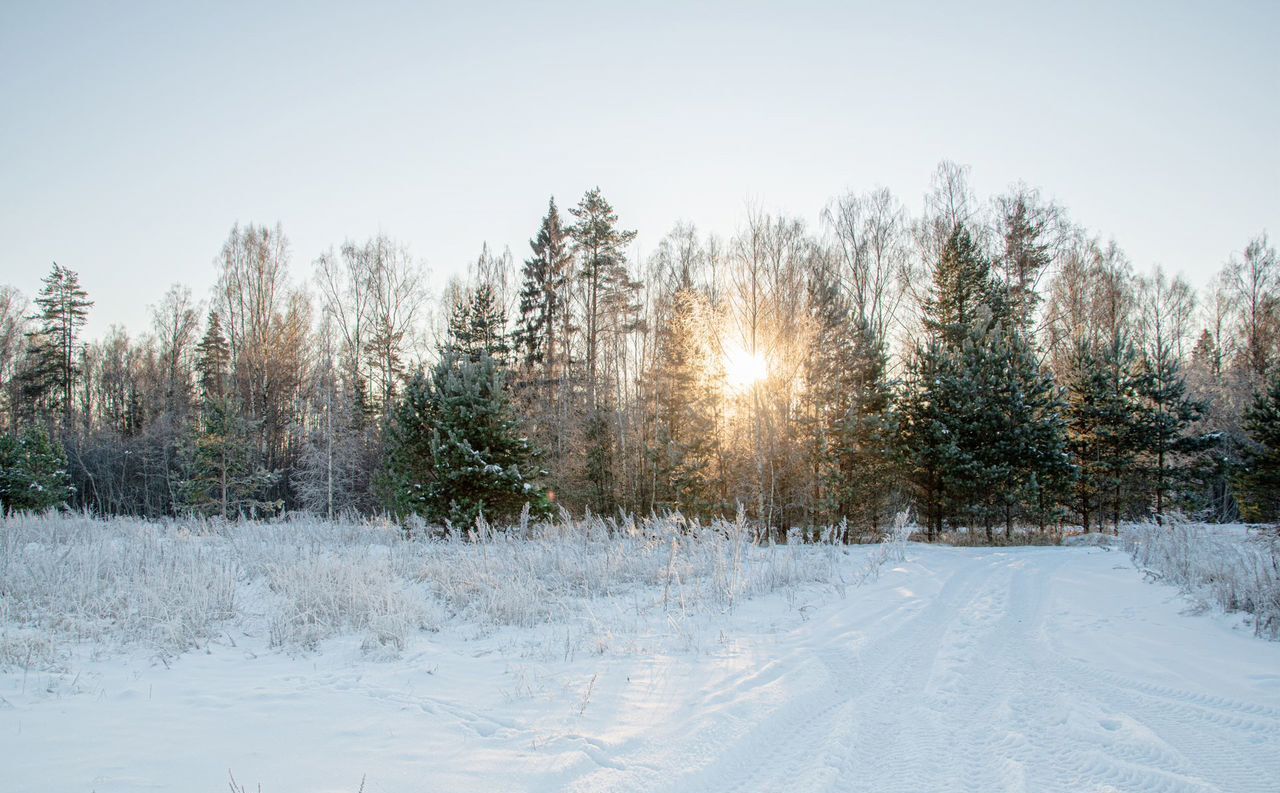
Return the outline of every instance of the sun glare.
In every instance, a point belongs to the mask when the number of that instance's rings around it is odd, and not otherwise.
[[[724,363],[727,382],[730,388],[736,391],[745,391],[758,382],[766,378],[768,374],[767,362],[760,353],[753,354],[741,347],[734,347],[726,350]]]

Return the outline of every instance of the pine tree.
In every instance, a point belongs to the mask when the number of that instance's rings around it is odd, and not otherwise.
[[[635,298],[639,285],[631,279],[626,267],[625,247],[635,239],[636,231],[618,229],[618,216],[596,187],[584,195],[578,206],[570,211],[577,220],[569,229],[577,259],[578,280],[583,293],[586,378],[589,409],[598,409],[602,396],[607,398],[609,389],[601,388],[600,373],[602,342],[606,336],[619,334],[635,326],[638,309]]]
[[[67,471],[66,455],[51,441],[43,423],[34,423],[27,428],[19,438],[9,435],[0,436],[0,514],[22,511],[40,511],[64,506],[74,493]]]
[[[184,508],[201,514],[229,519],[239,517],[259,517],[274,514],[284,507],[280,500],[270,498],[270,492],[281,480],[281,472],[268,470],[260,463],[257,442],[259,430],[255,423],[239,414],[230,398],[206,400],[202,411],[201,426],[191,445],[187,467],[189,474],[182,486],[182,501]]]
[[[1006,538],[1011,537],[1015,515],[1034,514],[1042,529],[1055,501],[1052,493],[1065,488],[1075,473],[1068,454],[1066,427],[1063,416],[1066,406],[1052,375],[1040,366],[1033,349],[1019,331],[997,326],[972,347],[975,366],[970,367],[970,377],[983,384],[979,391],[981,436],[974,439],[976,456],[983,462],[983,481],[992,483],[991,505],[1004,524]]]
[[[992,277],[991,264],[965,226],[961,223],[953,229],[933,270],[932,292],[925,305],[925,327],[952,348],[958,348],[970,334],[970,328],[981,319],[989,325],[1006,318],[1008,311],[1007,300]]]
[[[1019,193],[1002,206],[1004,254],[1002,261],[1006,288],[1009,296],[1010,314],[1015,328],[1028,338],[1033,331],[1036,310],[1042,298],[1036,287],[1041,275],[1047,268],[1051,260],[1049,245],[1044,239],[1046,230],[1044,221],[1036,215],[1025,194]]]
[[[1116,525],[1130,502],[1128,491],[1134,480],[1133,469],[1140,450],[1142,431],[1140,420],[1139,379],[1135,372],[1136,356],[1131,344],[1121,338],[1097,351],[1084,341],[1078,343],[1070,361],[1070,372],[1066,382],[1068,397],[1068,444],[1079,470],[1076,486],[1079,513],[1086,532],[1093,525],[1101,526],[1107,514]]]
[[[509,364],[511,350],[506,328],[506,316],[491,287],[482,283],[464,297],[451,311],[448,321],[448,335],[444,350],[474,362],[486,355],[494,360],[495,365],[505,369]]]
[[[1267,390],[1258,392],[1244,414],[1244,427],[1248,435],[1249,445],[1245,447],[1242,469],[1236,478],[1236,487],[1243,517],[1250,521],[1280,521],[1280,377],[1272,380]]]
[[[613,382],[605,382],[603,356],[628,333],[639,327],[639,306],[635,299],[640,285],[631,279],[626,266],[625,247],[635,239],[636,231],[618,229],[618,217],[597,188],[588,192],[571,212],[577,221],[569,228],[577,261],[577,278],[584,310],[583,327],[586,402],[584,428],[586,484],[592,506],[599,512],[611,511],[617,504],[614,467]]]
[[[477,359],[467,358],[455,350],[445,349],[428,378],[419,372],[410,382],[393,411],[387,434],[387,461],[381,484],[385,504],[399,515],[419,514],[431,522],[450,522],[457,527],[471,527],[479,516],[498,522],[512,519],[529,503],[537,514],[545,514],[550,507],[544,492],[534,483],[540,472],[534,466],[535,452],[527,439],[520,434],[518,420],[503,381],[502,372],[493,358],[483,351]]]
[[[955,357],[935,339],[915,348],[908,363],[906,380],[896,408],[897,420],[897,447],[904,479],[922,513],[929,539],[934,540],[941,534],[949,503],[951,485],[958,478],[964,479],[967,466],[953,426],[956,417],[955,408],[965,397],[964,383]]]
[[[42,281],[43,286],[34,301],[41,311],[32,318],[39,324],[31,335],[33,342],[31,353],[42,362],[33,369],[32,387],[38,391],[46,390],[56,396],[56,405],[62,412],[64,429],[70,430],[73,407],[72,393],[77,373],[77,336],[87,319],[88,310],[92,305],[75,272],[54,263],[51,272]]]
[[[1142,448],[1149,461],[1147,466],[1157,522],[1163,523],[1168,491],[1179,486],[1185,488],[1195,474],[1193,455],[1206,449],[1212,441],[1212,436],[1190,434],[1189,430],[1204,414],[1205,404],[1190,397],[1178,361],[1166,347],[1143,358],[1141,375],[1138,382],[1138,393],[1143,402],[1139,417]]]

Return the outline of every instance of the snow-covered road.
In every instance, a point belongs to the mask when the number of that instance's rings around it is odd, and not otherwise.
[[[1259,640],[1230,617],[1187,614],[1187,601],[1170,588],[1146,583],[1124,554],[1099,548],[960,549],[910,546],[909,561],[887,567],[878,579],[840,594],[820,588],[747,602],[722,623],[670,624],[689,649],[634,635],[599,654],[573,648],[567,629],[481,631],[457,627],[418,639],[395,660],[369,660],[354,640],[329,642],[321,653],[292,656],[260,647],[261,638],[241,637],[162,666],[139,654],[83,661],[77,678],[7,672],[0,679],[0,789],[12,791],[226,790],[228,767],[250,791],[355,791],[365,776],[364,791],[995,791],[1280,791],[1280,644]]]

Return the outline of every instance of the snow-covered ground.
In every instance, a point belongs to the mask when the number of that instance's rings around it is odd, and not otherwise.
[[[630,540],[568,535],[516,543],[399,543],[330,531],[325,542],[241,534],[199,537],[152,536],[141,560],[117,557],[119,537],[75,539],[93,527],[39,527],[58,540],[46,544],[7,526],[0,612],[0,791],[226,791],[230,773],[249,791],[401,791],[1280,791],[1280,643],[1261,640],[1237,617],[1195,612],[1176,588],[1148,582],[1123,551],[1106,547],[958,548],[907,545],[903,561],[881,547],[744,547],[731,529],[704,538],[636,533]],[[30,625],[49,578],[70,593],[65,619]],[[123,597],[125,568],[153,581],[158,595]],[[197,598],[176,584],[183,580],[210,591]],[[542,604],[508,602],[520,593]],[[77,542],[97,549],[80,559]]]

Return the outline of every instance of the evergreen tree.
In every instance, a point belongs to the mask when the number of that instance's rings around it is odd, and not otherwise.
[[[511,350],[506,328],[506,315],[489,284],[482,283],[464,297],[451,311],[448,322],[448,335],[444,350],[474,362],[484,355],[494,359],[494,364],[504,369],[509,363]]]
[[[1067,447],[1067,436],[1063,413],[1066,406],[1051,374],[1042,369],[1028,341],[1016,330],[998,326],[967,348],[969,378],[981,385],[978,391],[978,414],[973,422],[980,434],[973,439],[974,453],[982,467],[981,482],[990,483],[987,520],[989,538],[992,516],[1003,520],[1006,538],[1011,537],[1015,516],[1034,515],[1042,529],[1053,508],[1054,492],[1066,488],[1074,474]]]
[[[927,329],[941,339],[949,347],[958,348],[969,335],[970,327],[981,319],[989,324],[1005,319],[1008,312],[1007,300],[991,275],[991,264],[965,226],[959,223],[951,232],[933,269],[932,292],[925,305],[925,323]]]
[[[893,432],[890,411],[891,394],[886,377],[885,353],[868,324],[854,317],[836,277],[822,268],[811,274],[808,286],[808,304],[813,330],[805,363],[806,414],[800,423],[809,447],[809,462],[814,487],[812,523],[836,523],[844,519],[849,530],[845,541],[880,530],[887,516],[889,500],[893,490],[892,465]]]
[[[518,366],[514,385],[520,408],[530,435],[546,456],[544,460],[558,487],[573,490],[575,453],[581,448],[582,426],[573,344],[576,327],[571,302],[574,275],[569,233],[552,198],[535,238],[530,241],[531,255],[524,263],[518,315],[513,336]]]
[[[715,401],[720,396],[708,379],[713,357],[708,341],[709,307],[704,296],[694,288],[687,273],[671,298],[670,322],[658,328],[656,363],[650,374],[650,387],[654,390],[656,414],[655,441],[650,451],[655,479],[654,505],[693,514],[709,515],[714,500],[712,483],[714,455]]]
[[[925,522],[928,538],[932,541],[942,533],[952,483],[965,477],[968,467],[953,427],[956,417],[955,408],[967,395],[964,381],[954,356],[935,340],[916,347],[908,363],[906,380],[897,404],[898,451],[903,475]]]
[[[182,502],[185,508],[196,513],[228,519],[239,517],[259,517],[276,513],[285,506],[281,501],[270,497],[271,490],[281,481],[281,473],[267,469],[261,464],[257,445],[258,429],[254,422],[240,415],[229,397],[206,401],[202,414],[202,424],[188,452],[188,476],[182,487]]]
[[[1036,287],[1041,275],[1047,268],[1051,260],[1049,245],[1045,240],[1045,222],[1034,210],[1025,193],[1018,193],[1010,200],[1002,203],[1003,240],[1004,244],[1003,265],[1005,284],[1009,298],[1009,312],[1015,329],[1029,338],[1034,329],[1035,312],[1041,301],[1041,297]]]
[[[1244,414],[1244,427],[1248,435],[1249,444],[1245,448],[1242,469],[1235,480],[1243,518],[1250,521],[1280,521],[1280,378],[1275,378],[1266,391],[1258,392]]]
[[[230,352],[228,343],[223,333],[221,319],[217,310],[211,310],[208,317],[205,333],[196,347],[197,357],[197,371],[201,388],[202,399],[206,401],[219,402],[227,395],[226,384],[230,361]]]
[[[67,501],[74,493],[67,471],[66,455],[51,441],[43,424],[37,422],[28,426],[20,437],[8,435],[0,436],[0,514],[22,511],[38,511],[65,506]]]
[[[892,454],[891,450],[894,428],[890,411],[890,391],[886,374],[886,358],[868,325],[860,324],[853,327],[845,342],[845,366],[835,374],[841,387],[835,410],[830,414],[831,464],[826,472],[826,485],[835,517],[844,518],[853,533],[879,533],[889,517],[888,508],[894,489]]]
[[[560,215],[552,197],[536,237],[530,241],[532,256],[524,261],[522,286],[519,298],[519,317],[516,324],[515,341],[522,368],[542,367],[544,379],[557,369],[563,370],[565,358],[568,354],[568,326],[569,310],[567,290],[573,262],[567,233],[562,224]]]
[[[635,299],[640,285],[631,278],[627,270],[625,247],[634,240],[637,232],[618,228],[618,217],[597,188],[588,192],[571,212],[577,221],[569,229],[577,262],[577,279],[583,308],[583,327],[586,403],[584,428],[586,484],[592,506],[599,512],[610,511],[617,503],[614,466],[613,394],[615,382],[605,382],[604,355],[614,351],[625,335],[639,328],[639,305]]]
[[[540,473],[534,466],[535,453],[529,441],[520,434],[518,421],[497,362],[484,351],[474,360],[453,349],[445,349],[428,378],[419,373],[411,380],[394,409],[387,436],[387,461],[381,484],[386,506],[399,515],[419,514],[431,522],[449,521],[455,526],[470,527],[481,514],[493,521],[510,521],[529,503],[537,514],[545,514],[550,506],[543,491],[534,483]]]
[[[34,301],[40,310],[32,319],[38,323],[37,328],[31,335],[33,343],[30,352],[41,362],[30,371],[32,389],[38,393],[48,392],[55,396],[56,404],[62,413],[64,429],[70,429],[73,406],[72,393],[77,372],[77,350],[76,343],[79,331],[86,322],[88,310],[92,305],[75,272],[54,263],[51,272],[42,281],[43,286]]]
[[[1177,360],[1166,347],[1144,358],[1137,392],[1143,401],[1138,420],[1141,424],[1140,440],[1148,461],[1149,477],[1157,522],[1163,522],[1168,492],[1174,488],[1186,489],[1196,473],[1193,455],[1204,450],[1212,441],[1211,436],[1190,434],[1188,429],[1203,416],[1205,405],[1189,396],[1186,383]]]
[[[606,399],[610,389],[601,388],[600,376],[602,343],[606,338],[634,329],[639,308],[634,300],[639,286],[627,272],[625,247],[635,239],[636,231],[618,229],[618,218],[611,205],[604,199],[598,187],[584,195],[578,206],[570,211],[577,220],[569,229],[578,263],[577,271],[585,309],[584,323],[586,379],[589,409],[598,409],[602,395]]]
[[[1133,483],[1135,462],[1140,452],[1142,433],[1139,399],[1139,378],[1135,371],[1136,356],[1131,344],[1121,338],[1098,351],[1083,341],[1078,343],[1071,359],[1067,381],[1068,403],[1068,443],[1079,471],[1076,487],[1079,514],[1086,532],[1094,525],[1101,526],[1107,515],[1117,525],[1129,502],[1127,490]]]

